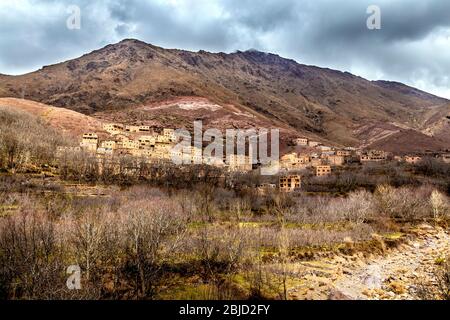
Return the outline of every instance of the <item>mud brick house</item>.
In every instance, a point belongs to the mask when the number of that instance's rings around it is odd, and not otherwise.
[[[141,136],[139,139],[139,144],[141,148],[150,148],[155,146],[156,142],[156,137],[154,136]]]
[[[317,166],[316,169],[316,176],[318,176],[318,177],[330,175],[332,171],[331,168],[331,166],[327,165],[323,165],[321,166]]]
[[[404,157],[404,161],[407,163],[412,164],[414,165],[417,164],[422,161],[422,157],[418,156],[410,155],[408,155]]]
[[[174,129],[170,129],[165,128],[162,132],[162,136],[170,143],[171,142],[176,142],[177,138]]]
[[[123,132],[124,130],[124,125],[120,124],[112,123],[108,124],[104,124],[103,126],[103,129],[107,132],[113,135],[119,134]]]
[[[85,150],[91,152],[96,152],[96,151],[98,147],[98,143],[99,139],[97,134],[93,133],[87,133],[83,135],[82,140],[80,144],[80,148],[81,147]]]
[[[308,144],[308,139],[306,138],[298,138],[294,140],[294,144],[298,146],[307,146]]]
[[[360,161],[364,163],[365,162],[379,162],[386,161],[387,159],[387,153],[383,151],[375,150],[371,150],[367,152],[360,155]]]
[[[117,148],[117,142],[112,140],[105,140],[107,141],[102,141],[101,144],[101,148],[110,149],[112,149],[113,150]]]
[[[344,156],[334,155],[330,155],[326,157],[327,162],[331,165],[334,166],[343,166],[345,163],[345,158]]]
[[[139,132],[151,132],[151,130],[150,126],[139,126]]]
[[[337,156],[350,157],[352,154],[353,153],[349,150],[337,150],[336,153]]]
[[[294,192],[300,190],[301,186],[301,176],[299,175],[287,175],[279,178],[279,188],[280,192],[285,193],[289,193]]]
[[[139,149],[139,141],[131,140],[124,140],[126,141],[122,141],[122,148],[127,149]]]

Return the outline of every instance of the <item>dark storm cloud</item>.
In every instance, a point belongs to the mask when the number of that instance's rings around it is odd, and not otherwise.
[[[298,9],[300,2],[295,0],[276,1],[268,0],[262,0],[257,3],[253,0],[223,0],[223,5],[229,13],[233,22],[249,29],[265,32],[282,27],[283,25],[292,20],[298,20],[300,11]]]
[[[231,33],[231,28],[219,17],[213,15],[209,17],[208,10],[208,5],[207,1],[184,1],[183,7],[175,2],[165,1],[116,0],[118,1],[110,1],[108,8],[112,19],[129,26],[131,32],[129,36],[137,38],[164,46],[193,49],[207,49],[217,51],[232,44],[234,40]]]
[[[282,38],[287,45],[284,49],[286,54],[298,57],[309,63],[330,66],[336,68],[348,70],[366,77],[375,79],[380,78],[390,79],[405,82],[443,95],[450,96],[450,82],[448,76],[450,69],[450,57],[447,53],[450,48],[450,2],[431,1],[414,2],[408,1],[378,1],[382,18],[382,30],[367,30],[365,23],[368,15],[361,15],[372,1],[347,2],[334,6],[332,1],[328,1],[327,11],[323,7],[310,7],[310,16],[314,17],[298,35],[291,32],[285,32]]]
[[[84,53],[124,38],[137,38],[159,46],[192,50],[231,51],[251,48],[278,53],[303,63],[335,68],[352,72],[371,79],[381,78],[399,81],[450,97],[450,49],[450,1],[438,0],[415,1],[411,0],[355,0],[351,1],[311,0],[114,0],[90,1],[86,0],[20,0],[0,2],[0,73],[18,73],[32,70],[44,65],[76,57]],[[80,30],[70,30],[66,28],[67,6],[75,4],[81,8],[82,26]],[[367,10],[368,5],[377,5],[381,8],[382,30],[370,30],[366,28]]]
[[[39,68],[43,65],[53,63],[85,53],[86,49],[93,49],[110,41],[111,32],[105,32],[102,21],[96,18],[95,6],[89,1],[78,1],[85,9],[83,13],[82,28],[78,30],[69,30],[66,26],[66,21],[70,14],[67,10],[70,4],[65,4],[60,1],[31,1],[21,0],[14,2],[0,2],[0,72],[11,73],[19,73]]]

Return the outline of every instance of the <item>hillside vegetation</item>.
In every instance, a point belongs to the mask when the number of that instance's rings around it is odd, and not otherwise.
[[[31,170],[36,167],[48,166],[55,162],[55,153],[58,146],[63,146],[68,144],[68,140],[64,137],[56,130],[50,127],[37,117],[29,113],[0,105],[0,169],[18,171]]]

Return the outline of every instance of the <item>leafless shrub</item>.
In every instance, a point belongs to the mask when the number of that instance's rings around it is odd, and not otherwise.
[[[120,193],[120,195],[123,199],[123,202],[130,202],[156,198],[161,198],[165,197],[165,194],[159,189],[146,185],[137,185],[131,187]]]
[[[303,196],[298,198],[296,204],[294,208],[293,216],[285,217],[290,221],[295,221],[301,223],[311,223],[315,224],[319,223],[326,222],[338,221],[340,217],[333,216],[335,212],[331,212],[327,209],[331,198],[325,197],[313,197]]]
[[[281,280],[282,287],[283,289],[282,293],[282,297],[285,301],[288,299],[287,292],[288,268],[288,264],[291,259],[290,255],[291,245],[290,236],[284,226],[282,226],[280,231],[278,234],[278,263],[280,266],[280,272],[279,272]]]
[[[78,265],[82,266],[85,273],[86,279],[89,283],[92,275],[96,273],[97,262],[98,262],[104,253],[102,250],[102,243],[104,236],[104,224],[102,219],[100,216],[102,212],[92,211],[84,214],[74,222],[72,226],[67,226],[71,232],[71,241],[77,261]]]
[[[278,290],[276,283],[276,281],[274,281],[272,273],[268,271],[264,263],[263,258],[263,253],[262,232],[261,227],[257,233],[253,234],[249,233],[249,236],[252,237],[252,241],[251,250],[249,250],[250,259],[251,263],[248,267],[244,269],[244,278],[248,281],[249,285],[249,298],[254,299],[265,299],[265,291],[277,292]]]
[[[363,223],[374,214],[376,208],[373,195],[366,190],[352,192],[346,197],[339,198],[320,196],[316,197],[304,196],[298,198],[293,209],[289,210],[290,214],[284,217],[290,222],[307,223],[318,224],[334,222],[344,222]]]
[[[441,176],[448,177],[450,174],[450,166],[449,164],[434,158],[429,157],[425,157],[418,165],[414,166],[414,169],[416,173],[421,174],[428,176],[437,177]]]
[[[197,205],[197,215],[203,218],[205,221],[212,222],[214,218],[215,209],[216,211],[214,200],[214,188],[206,184],[202,184],[197,187],[195,195],[194,194]]]
[[[41,212],[36,210],[31,202],[23,203],[22,209],[13,215],[0,220],[0,291],[2,296],[9,299],[22,298],[31,299],[44,298],[55,298],[63,285],[62,274],[62,260],[55,232],[55,223],[47,218]]]
[[[443,194],[436,190],[434,190],[431,195],[430,198],[430,203],[433,215],[435,219],[446,217],[450,216],[450,206],[447,197]]]
[[[346,220],[350,222],[357,223],[363,223],[370,217],[374,214],[375,208],[372,194],[366,191],[357,191],[352,193],[345,199],[341,200],[342,206],[343,215]]]
[[[411,219],[420,219],[431,216],[428,203],[428,198],[420,195],[419,191],[410,188],[404,187],[396,189],[387,185],[383,185],[378,187],[375,193],[378,209],[381,214],[385,214],[389,217],[394,218],[398,218],[410,220]]]
[[[119,212],[126,216],[123,221],[123,233],[124,231],[122,246],[127,258],[127,262],[124,271],[126,275],[134,275],[128,279],[134,283],[136,294],[138,298],[151,298],[156,294],[157,286],[163,260],[180,244],[183,239],[185,228],[185,218],[180,214],[181,210],[176,204],[166,199],[159,198],[155,198],[150,201],[141,200],[127,204],[118,210]]]
[[[359,225],[355,225],[345,230],[319,229],[309,229],[287,228],[285,231],[290,243],[290,246],[295,247],[317,246],[338,244],[343,242],[345,238],[351,238],[357,241],[361,241],[369,239],[371,234],[373,231],[370,226],[364,224]],[[261,239],[263,246],[271,248],[277,248],[279,241],[279,229],[272,227],[261,227],[262,236]],[[256,232],[258,231],[250,229],[249,233]]]
[[[209,228],[203,228],[199,233],[198,237],[194,241],[195,250],[203,270],[204,279],[206,280],[210,279],[219,280],[220,274],[232,274],[238,269],[245,260],[245,249],[248,243],[248,239],[242,230],[234,228],[228,229],[223,229],[219,227],[211,227]]]
[[[247,198],[236,198],[231,204],[229,209],[230,213],[236,217],[237,221],[241,221],[243,217],[243,216],[247,216],[251,214],[251,207],[250,200]]]
[[[174,201],[177,201],[180,207],[182,215],[186,217],[189,223],[190,222],[194,221],[196,216],[196,203],[192,196],[191,192],[187,190],[182,190],[174,197]]]

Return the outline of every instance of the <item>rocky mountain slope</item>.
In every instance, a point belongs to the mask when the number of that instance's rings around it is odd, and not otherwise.
[[[220,106],[229,112],[227,124],[238,127],[242,125],[241,120],[248,118],[245,125],[262,125],[279,127],[291,134],[303,135],[326,142],[350,145],[358,145],[366,139],[358,134],[358,129],[362,126],[375,123],[388,123],[413,130],[421,136],[427,136],[431,138],[436,149],[449,147],[449,142],[444,138],[450,135],[449,125],[450,105],[448,101],[402,84],[383,81],[372,82],[348,73],[305,65],[272,54],[255,51],[226,53],[193,52],[161,48],[135,40],[125,40],[70,61],[50,66],[26,75],[0,77],[0,97],[21,97],[93,115],[123,118],[131,113],[135,115],[133,121],[144,122],[149,117],[157,120],[163,109],[166,113],[158,120],[170,126],[171,119],[167,115],[167,108],[154,108],[179,99],[206,99],[209,103]],[[176,115],[179,121],[186,123],[197,117],[194,111],[180,109],[184,112]],[[211,119],[211,126],[218,122],[219,116]],[[203,109],[202,116],[216,111]]]

